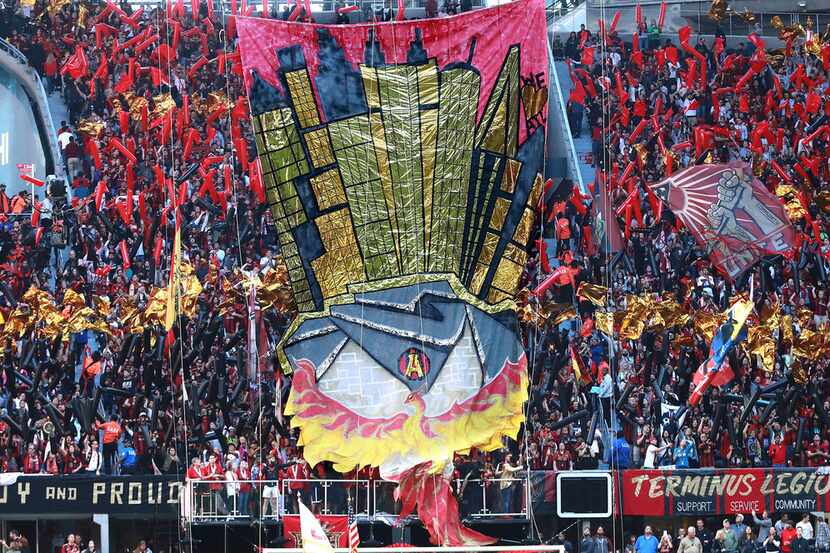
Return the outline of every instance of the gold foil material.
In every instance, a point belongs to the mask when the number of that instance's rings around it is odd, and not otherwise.
[[[579,286],[577,292],[577,296],[582,299],[586,300],[597,306],[604,307],[606,304],[608,288],[604,286],[583,282]]]
[[[349,284],[364,281],[366,277],[363,267],[362,260],[351,225],[351,219],[348,207],[331,213],[322,215],[315,219],[326,253],[311,262],[318,279],[323,296],[326,299],[346,293]]]
[[[713,21],[719,22],[723,20],[726,16],[728,6],[728,2],[725,0],[713,0],[708,13],[708,17]]]
[[[699,311],[693,315],[693,322],[696,333],[702,336],[710,343],[714,335],[715,330],[726,321],[726,317],[721,314],[713,314],[703,311]]]
[[[520,161],[512,159],[508,159],[505,168],[501,182],[501,190],[509,194],[513,194],[514,193],[520,170],[522,165]]]
[[[499,197],[496,200],[491,219],[490,226],[493,230],[500,231],[504,225],[504,223],[510,209],[511,203],[509,200]]]
[[[304,134],[312,165],[318,169],[322,168],[335,162],[327,130],[323,128],[308,132]]]
[[[79,133],[95,138],[99,137],[105,126],[104,122],[91,118],[86,118],[81,120],[80,120],[76,129]]]
[[[525,208],[521,218],[514,234],[513,240],[526,248],[530,240],[533,227],[535,220],[535,212],[528,208]]]
[[[175,101],[169,93],[165,93],[153,97],[154,104],[154,108],[150,116],[151,119],[156,119],[162,117],[176,107]]]
[[[594,313],[594,321],[595,327],[601,332],[612,338],[614,337],[614,312],[606,312],[598,311]]]
[[[304,129],[321,124],[318,110],[308,73],[306,69],[292,71],[285,74],[288,87],[294,107],[301,125]]]
[[[309,179],[320,210],[326,210],[335,206],[346,203],[346,197],[344,188],[337,169],[331,169]]]

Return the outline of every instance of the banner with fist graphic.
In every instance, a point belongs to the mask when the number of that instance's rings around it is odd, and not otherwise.
[[[729,278],[734,279],[764,255],[775,254],[790,255],[794,247],[796,234],[780,201],[764,187],[744,163],[693,166],[677,173],[661,182],[651,186],[652,190],[694,235],[699,245],[705,248],[713,264]]]

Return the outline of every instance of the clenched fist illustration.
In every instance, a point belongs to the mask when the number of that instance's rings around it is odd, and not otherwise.
[[[745,179],[742,171],[727,170],[722,173],[718,185],[718,202],[710,207],[708,211],[709,222],[716,230],[718,234],[732,236],[743,241],[753,241],[776,231],[785,223],[773,213],[754,195],[751,184]],[[761,236],[756,236],[738,224],[735,214],[736,210],[741,210],[761,229]]]

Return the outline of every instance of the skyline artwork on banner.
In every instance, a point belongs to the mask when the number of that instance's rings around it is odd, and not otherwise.
[[[449,483],[454,455],[476,449],[488,451],[500,448],[504,437],[515,437],[524,419],[523,405],[527,398],[527,358],[519,336],[514,302],[534,235],[536,209],[543,187],[548,68],[544,4],[538,0],[523,0],[447,18],[376,24],[331,26],[239,17],[237,29],[258,154],[257,164],[299,313],[277,348],[283,369],[294,374],[286,409],[309,464],[329,461],[343,473],[364,466],[380,467],[381,477],[398,482],[403,514],[417,510],[434,543],[455,545],[493,542],[489,538],[461,526]]]

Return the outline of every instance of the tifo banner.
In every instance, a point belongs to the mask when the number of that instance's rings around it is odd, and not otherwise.
[[[699,245],[706,249],[711,260],[722,273],[734,279],[765,254],[789,254],[794,247],[796,236],[780,200],[770,193],[758,179],[754,178],[750,168],[742,163],[693,166],[679,172],[652,187],[653,191],[694,235]]]
[[[270,19],[240,18],[237,25],[259,156],[259,172],[271,207],[298,308],[303,312],[323,309],[324,301],[347,292],[349,285],[414,274],[455,274],[473,294],[492,303],[514,295],[526,257],[525,251],[541,191],[548,92],[544,3],[539,0],[521,0],[501,6],[470,12],[460,16],[399,23],[334,26],[295,23]]]
[[[332,461],[343,472],[358,466],[377,466],[384,478],[399,482],[404,515],[418,510],[435,544],[456,545],[488,542],[488,538],[462,528],[449,484],[453,454],[473,447],[486,451],[500,448],[504,436],[516,436],[523,420],[522,406],[527,397],[527,360],[515,326],[514,298],[525,263],[543,183],[547,93],[546,27],[544,1],[522,0],[449,18],[375,24],[330,26],[241,17],[236,24],[258,151],[251,187],[269,202],[299,315],[278,348],[282,366],[295,372],[287,408],[308,462]]]
[[[182,484],[173,476],[139,476],[119,477],[75,476],[67,475],[59,477],[45,476],[5,475],[0,490],[0,517],[7,515],[37,515],[46,516],[60,514],[88,515],[94,513],[120,515],[175,518],[179,512],[179,496]]]
[[[716,515],[767,511],[776,513],[787,512],[806,512],[830,510],[830,470],[805,468],[793,470],[757,469],[627,470],[619,473],[622,499],[622,512],[626,515],[655,516],[668,516],[676,514],[703,515]]]
[[[349,547],[348,533],[348,517],[345,515],[316,515],[333,548],[345,548]],[[292,548],[299,548],[303,547],[302,543],[300,519],[299,515],[284,515],[283,520],[284,537],[286,538],[285,547]]]

